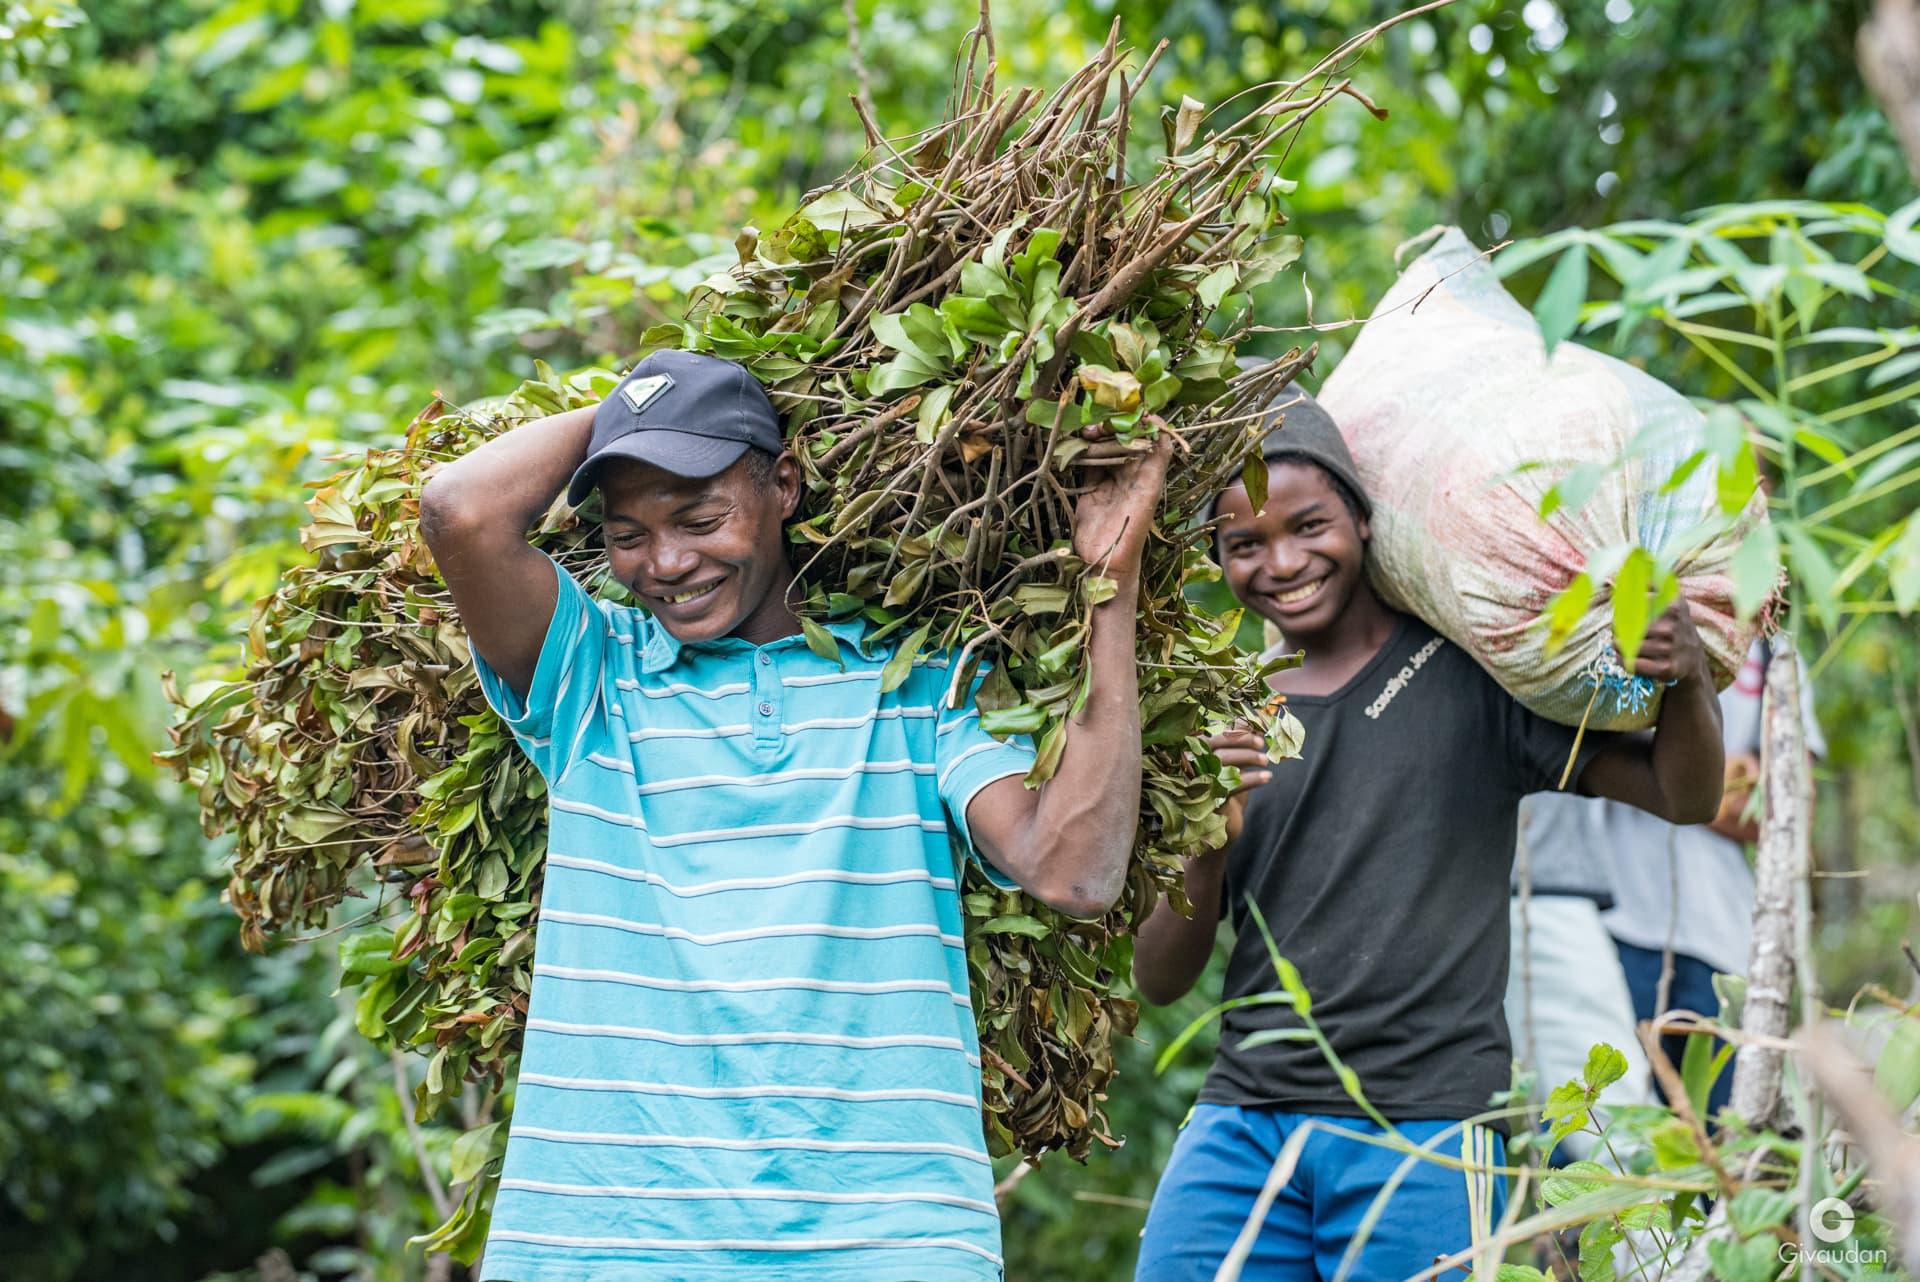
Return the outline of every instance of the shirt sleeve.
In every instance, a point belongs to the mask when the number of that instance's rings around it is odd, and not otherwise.
[[[475,649],[473,659],[483,695],[548,782],[555,785],[573,765],[594,719],[602,713],[601,688],[611,634],[597,605],[573,577],[553,561],[557,584],[555,605],[526,698],[522,700]]]
[[[956,708],[946,707],[943,688],[936,703],[938,714],[936,733],[936,775],[939,795],[950,817],[951,824],[967,857],[977,862],[995,884],[1004,889],[1017,889],[1017,885],[984,859],[975,846],[968,825],[967,808],[982,788],[999,779],[1027,774],[1036,757],[1028,735],[1012,735],[1004,743],[982,728],[975,697],[989,670],[983,667]]]
[[[1502,689],[1498,692],[1505,705],[1503,709],[1507,755],[1518,792],[1523,795],[1540,792],[1575,791],[1578,780],[1595,755],[1615,737],[1614,733],[1589,729],[1581,736],[1577,727],[1558,724],[1534,713]]]

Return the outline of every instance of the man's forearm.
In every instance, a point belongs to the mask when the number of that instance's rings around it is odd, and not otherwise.
[[[1701,677],[1684,679],[1666,691],[1651,750],[1652,769],[1669,811],[1666,817],[1677,823],[1704,823],[1715,819],[1724,783],[1724,751],[1721,710],[1710,683]]]
[[[1028,842],[1045,847],[1029,851],[1031,858],[1061,887],[1061,899],[1081,906],[1090,917],[1110,907],[1122,891],[1137,824],[1141,789],[1140,713],[1135,653],[1138,574],[1120,576],[1116,595],[1093,609],[1086,652],[1092,689],[1080,714],[1071,719],[1062,758],[1052,779],[1042,786],[1026,834]]]
[[[1193,912],[1184,917],[1163,899],[1136,935],[1133,967],[1134,985],[1142,997],[1155,1004],[1168,1004],[1188,992],[1204,970],[1211,955],[1221,913],[1221,898],[1226,862],[1225,850],[1216,850],[1186,860],[1183,884]]]
[[[441,528],[483,523],[510,531],[517,539],[548,507],[587,456],[595,407],[590,406],[553,415],[508,431],[437,471],[422,494],[422,512],[430,542]]]

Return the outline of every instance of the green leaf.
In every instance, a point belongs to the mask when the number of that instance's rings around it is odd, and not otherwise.
[[[838,641],[824,626],[810,618],[802,616],[800,620],[805,641],[811,651],[820,657],[837,664],[844,670],[845,662],[840,652]]]
[[[506,891],[509,881],[508,871],[504,862],[498,855],[488,855],[480,864],[475,876],[474,892],[487,901],[497,901]]]
[[[1258,453],[1248,458],[1241,470],[1240,479],[1252,509],[1256,515],[1263,511],[1268,497],[1269,467],[1264,457]]]
[[[1029,615],[1057,614],[1066,610],[1071,603],[1071,590],[1065,586],[1029,584],[1015,590],[1014,599],[1019,609]]]
[[[1224,263],[1212,271],[1199,282],[1196,292],[1201,304],[1210,310],[1218,307],[1222,298],[1232,291],[1238,281],[1239,275],[1237,264]]]
[[[915,631],[908,639],[900,644],[881,670],[880,689],[883,694],[899,687],[907,678],[911,671],[913,663],[925,642],[932,625],[929,621]]]
[[[798,213],[819,228],[831,231],[853,230],[884,221],[888,215],[874,208],[851,191],[844,189],[837,189],[817,198],[801,208]]]
[[[980,723],[983,730],[998,737],[1015,734],[1031,734],[1039,730],[1047,721],[1047,713],[1043,707],[1023,702],[1008,708],[980,711]]]
[[[339,947],[340,963],[343,971],[352,975],[376,976],[390,973],[404,967],[404,962],[393,958],[392,954],[395,944],[394,934],[390,930],[375,928],[357,932],[344,938]]]
[[[1651,620],[1653,557],[1643,548],[1635,547],[1627,555],[1616,575],[1613,592],[1613,633],[1623,666],[1631,672]]]
[[[1770,1235],[1761,1235],[1739,1242],[1716,1238],[1707,1241],[1707,1250],[1714,1277],[1721,1282],[1772,1282],[1779,1263],[1777,1254],[1778,1240]]]
[[[1582,1227],[1579,1237],[1578,1275],[1581,1282],[1616,1282],[1617,1274],[1614,1262],[1614,1249],[1625,1237],[1614,1218],[1604,1216],[1589,1221]]]
[[[1555,347],[1573,333],[1586,297],[1588,282],[1588,251],[1585,243],[1575,242],[1563,253],[1537,299],[1533,314],[1540,328],[1546,354],[1550,357]]]
[[[1597,1094],[1624,1077],[1628,1068],[1627,1059],[1622,1052],[1606,1043],[1598,1043],[1590,1048],[1583,1075],[1585,1084],[1590,1091]]]
[[[996,917],[977,927],[977,934],[1015,934],[1037,939],[1046,939],[1052,933],[1047,926],[1030,915],[1009,914]]]
[[[1731,560],[1730,569],[1736,613],[1743,619],[1751,619],[1774,592],[1778,583],[1780,566],[1777,534],[1771,522],[1762,522],[1754,527],[1742,541]]]
[[[1793,1195],[1786,1191],[1755,1186],[1739,1190],[1729,1205],[1729,1214],[1740,1237],[1748,1237],[1786,1223],[1793,1212],[1796,1203]]]
[[[1142,387],[1140,379],[1127,371],[1118,371],[1094,364],[1081,364],[1076,371],[1076,377],[1081,387],[1092,394],[1095,404],[1103,408],[1123,412],[1134,409],[1140,404]]]
[[[1573,631],[1586,616],[1594,594],[1594,583],[1589,574],[1583,571],[1574,576],[1563,589],[1551,598],[1543,615],[1548,624],[1547,651],[1549,655],[1556,654],[1562,649]]]
[[[1920,200],[1915,200],[1899,208],[1887,218],[1884,230],[1884,243],[1888,251],[1895,256],[1911,263],[1920,264],[1920,233],[1915,232],[1915,222],[1920,219]]]
[[[1573,468],[1542,496],[1539,511],[1542,518],[1550,517],[1563,506],[1576,512],[1584,506],[1613,470],[1610,464],[1588,464]]]
[[[1920,603],[1920,519],[1910,516],[1906,519],[1904,532],[1892,547],[1889,561],[1888,580],[1896,607],[1902,615],[1912,613]]]
[[[454,1141],[450,1154],[450,1172],[453,1183],[466,1183],[481,1173],[491,1156],[494,1138],[503,1123],[494,1122],[465,1132]]]
[[[1102,604],[1114,597],[1118,591],[1118,584],[1114,579],[1105,576],[1089,574],[1080,580],[1080,589],[1083,598],[1090,607]]]
[[[1682,1168],[1697,1164],[1702,1160],[1696,1139],[1688,1125],[1678,1118],[1672,1118],[1651,1130],[1648,1137],[1657,1165],[1664,1169]]]
[[[1616,1182],[1617,1178],[1613,1172],[1593,1161],[1576,1161],[1547,1176],[1541,1186],[1541,1196],[1548,1205],[1556,1206]]]
[[[1910,1016],[1899,1018],[1875,1066],[1874,1083],[1897,1113],[1904,1113],[1920,1095],[1920,1021]]]
[[[1030,787],[1036,787],[1045,783],[1052,778],[1057,771],[1068,737],[1068,718],[1061,717],[1048,726],[1038,743],[1034,763],[1025,776],[1025,782]]]
[[[1548,1275],[1533,1267],[1511,1263],[1501,1263],[1496,1270],[1495,1282],[1553,1282]]]
[[[1837,613],[1834,585],[1837,578],[1837,570],[1821,546],[1797,525],[1789,524],[1780,529],[1786,544],[1789,565],[1802,590],[1802,598],[1815,614],[1830,627]]]

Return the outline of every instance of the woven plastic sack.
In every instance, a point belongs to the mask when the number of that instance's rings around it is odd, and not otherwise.
[[[1374,506],[1370,558],[1375,587],[1389,603],[1421,618],[1470,654],[1522,703],[1551,720],[1601,729],[1645,728],[1657,715],[1659,688],[1623,670],[1612,639],[1611,594],[1602,586],[1559,652],[1550,654],[1541,614],[1551,599],[1602,549],[1634,542],[1659,556],[1718,512],[1714,468],[1702,467],[1672,493],[1659,492],[1682,460],[1704,444],[1703,416],[1686,398],[1623,361],[1561,342],[1548,361],[1537,323],[1503,288],[1493,268],[1459,230],[1450,228],[1393,285],[1318,396],[1343,431]],[[1729,559],[1753,522],[1765,518],[1762,499],[1734,526],[1696,548],[1675,566],[1719,688],[1731,681],[1753,637],[1733,612]],[[1633,441],[1640,446],[1583,504],[1563,506],[1543,521],[1538,514],[1545,491],[1576,466],[1619,460]]]

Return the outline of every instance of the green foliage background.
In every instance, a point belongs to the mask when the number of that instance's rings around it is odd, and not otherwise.
[[[429,1227],[455,1165],[453,1126],[408,1135],[390,1062],[361,1042],[339,997],[332,939],[244,957],[219,894],[223,848],[200,837],[191,797],[157,775],[148,754],[164,741],[163,670],[190,678],[237,663],[244,607],[292,560],[302,480],[332,471],[325,458],[394,435],[433,391],[461,401],[510,389],[540,356],[558,367],[630,361],[639,334],[732,252],[738,226],[771,217],[856,158],[862,136],[844,95],[865,82],[883,126],[902,133],[935,115],[971,4],[858,4],[860,58],[835,0],[509,0],[482,6],[435,0],[24,0],[0,7],[0,577],[0,1207],[0,1256],[17,1278],[422,1277],[429,1266],[403,1240]],[[1391,277],[1394,245],[1440,219],[1484,241],[1775,195],[1903,205],[1912,185],[1851,61],[1866,0],[1463,1],[1387,35],[1354,76],[1391,116],[1377,123],[1351,103],[1322,115],[1288,162],[1317,322],[1362,314]],[[1818,828],[1822,866],[1872,876],[1825,883],[1822,944],[1830,993],[1873,979],[1904,987],[1894,943],[1911,925],[1918,761],[1900,712],[1920,703],[1920,652],[1892,623],[1863,627],[1818,682],[1832,752]],[[1367,1],[1022,0],[995,13],[1004,75],[1044,82],[1083,60],[1117,15],[1134,44],[1170,38],[1157,93],[1215,99],[1291,70],[1398,7]],[[1079,1167],[1051,1161],[1020,1185],[1006,1218],[1010,1278],[1123,1277],[1154,1179],[1206,1061],[1202,1045],[1157,1079],[1150,1060],[1212,991],[1205,983],[1190,1006],[1149,1013],[1112,1113],[1128,1147]],[[1705,395],[1712,382],[1678,354],[1646,349],[1656,370]],[[1274,300],[1276,327],[1307,320],[1305,296]],[[1347,336],[1322,334],[1325,369]]]

